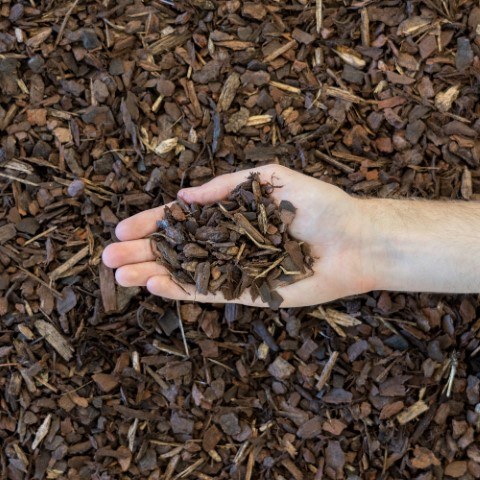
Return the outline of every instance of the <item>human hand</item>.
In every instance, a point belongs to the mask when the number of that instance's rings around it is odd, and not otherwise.
[[[334,186],[278,165],[269,165],[220,176],[201,186],[181,190],[178,196],[187,203],[209,204],[226,198],[236,185],[247,179],[250,172],[259,172],[262,182],[271,182],[282,187],[273,189],[272,198],[278,203],[282,200],[288,200],[298,209],[289,230],[293,237],[310,245],[314,260],[312,276],[278,289],[278,293],[285,299],[281,307],[295,307],[322,303],[342,297],[365,292],[373,288],[374,273],[368,260],[365,232],[367,215],[361,205],[362,201],[354,198]],[[194,285],[179,286],[171,280],[169,272],[156,262],[147,236],[156,231],[156,222],[162,218],[164,207],[158,207],[137,214],[119,223],[116,229],[116,234],[120,242],[109,245],[103,253],[103,261],[108,267],[117,268],[116,279],[121,286],[145,286],[153,294],[172,299],[217,303],[227,302],[221,293],[201,295],[196,292]],[[267,306],[259,299],[253,302],[248,291],[240,297],[230,302],[258,306]]]

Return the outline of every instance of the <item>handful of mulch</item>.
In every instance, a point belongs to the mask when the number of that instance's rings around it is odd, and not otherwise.
[[[278,308],[284,300],[275,289],[292,283],[310,275],[313,261],[307,244],[292,239],[286,230],[293,220],[296,209],[289,201],[281,201],[278,207],[269,196],[276,186],[269,183],[262,184],[258,173],[252,173],[248,180],[240,184],[232,191],[227,200],[210,205],[187,204],[180,200],[165,209],[165,218],[157,222],[159,231],[151,235],[151,245],[157,261],[168,269],[177,284],[193,284],[201,295],[221,291],[227,300],[239,298],[246,289],[250,289],[252,301],[259,297],[272,308]]]

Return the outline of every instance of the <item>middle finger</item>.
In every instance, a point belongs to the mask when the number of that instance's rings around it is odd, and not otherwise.
[[[126,265],[139,263],[153,261],[155,258],[150,245],[150,239],[139,239],[141,240],[136,240],[114,243],[107,246],[102,255],[105,265],[111,268],[117,268]]]

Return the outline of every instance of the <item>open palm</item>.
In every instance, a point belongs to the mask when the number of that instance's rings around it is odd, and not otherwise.
[[[259,172],[262,182],[271,182],[282,187],[274,189],[271,197],[278,203],[282,200],[288,200],[298,209],[289,230],[293,237],[309,244],[314,258],[313,275],[298,282],[278,289],[279,294],[285,299],[281,307],[305,306],[333,300],[337,298],[371,290],[369,282],[370,275],[366,268],[365,249],[361,242],[365,220],[359,200],[354,199],[336,187],[278,165],[268,165],[263,167],[220,176],[201,186],[181,190],[178,196],[188,203],[210,204],[226,198],[236,185],[246,180],[251,172]],[[181,288],[172,280],[168,271],[156,262],[147,236],[156,231],[156,222],[163,218],[164,207],[158,207],[137,214],[119,223],[116,229],[116,234],[120,242],[109,245],[102,254],[105,265],[116,269],[116,281],[123,286],[145,286],[153,294],[172,299],[219,303],[227,302],[221,293],[202,295],[195,291],[195,285],[186,285]],[[267,306],[259,299],[252,301],[249,291],[231,302],[257,306]]]

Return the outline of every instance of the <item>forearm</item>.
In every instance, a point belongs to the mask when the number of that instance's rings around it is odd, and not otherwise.
[[[367,246],[373,266],[375,288],[384,290],[437,292],[450,293],[480,293],[480,203],[436,201],[368,199],[361,200],[363,209],[367,212],[367,222],[370,232],[367,236]]]

